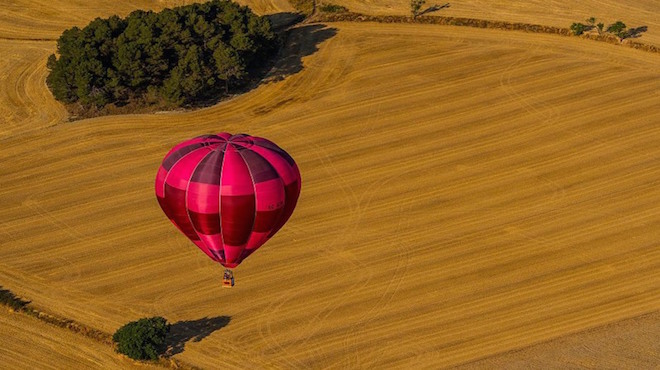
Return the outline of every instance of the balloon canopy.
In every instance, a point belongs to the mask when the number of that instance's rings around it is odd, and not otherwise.
[[[161,208],[174,225],[207,255],[227,268],[234,268],[275,234],[290,217],[296,205],[301,187],[301,178],[297,165],[288,153],[269,140],[244,134],[232,135],[224,132],[214,135],[204,135],[179,143],[167,153],[157,173],[155,184],[156,195]]]

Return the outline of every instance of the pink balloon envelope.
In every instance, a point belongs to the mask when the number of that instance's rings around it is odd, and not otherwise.
[[[155,191],[161,208],[174,225],[207,255],[227,268],[234,268],[275,234],[291,216],[296,205],[301,189],[301,179],[298,167],[289,154],[269,140],[244,134],[232,135],[224,132],[214,135],[204,135],[182,142],[171,149],[164,158],[156,176]]]

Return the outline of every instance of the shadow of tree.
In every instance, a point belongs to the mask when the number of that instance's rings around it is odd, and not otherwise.
[[[271,23],[272,29],[276,32],[278,32],[284,28],[290,26],[303,20],[304,16],[300,13],[284,12],[279,13],[271,14],[265,16]]]
[[[438,4],[436,4],[426,9],[419,13],[420,16],[425,14],[441,10],[442,9],[451,7],[449,3],[446,3],[442,5]]]
[[[226,326],[232,318],[228,316],[219,316],[211,318],[206,317],[198,320],[180,321],[175,323],[170,326],[170,331],[166,339],[166,343],[168,348],[167,355],[175,355],[183,352],[186,343],[190,341],[199,342],[214,332]]]
[[[314,24],[300,27],[290,30],[284,46],[278,57],[278,60],[264,79],[264,82],[268,82],[279,81],[290,75],[300,72],[303,69],[302,58],[312,54],[319,50],[318,45],[324,41],[329,39],[337,34],[337,29],[321,24]]]
[[[21,310],[31,302],[22,299],[18,297],[11,291],[0,286],[0,304],[3,304],[15,310]]]
[[[626,39],[627,38],[638,38],[642,36],[641,34],[645,32],[647,32],[648,28],[647,26],[639,26],[641,27],[632,28],[627,31]]]

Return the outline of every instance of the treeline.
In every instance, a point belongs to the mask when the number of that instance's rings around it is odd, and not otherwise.
[[[366,22],[389,23],[407,23],[430,24],[460,26],[482,28],[523,31],[533,33],[539,33],[554,34],[562,36],[571,36],[576,34],[571,29],[560,27],[502,21],[454,17],[436,16],[419,16],[415,18],[401,15],[368,15],[349,11],[336,13],[318,12],[307,21],[312,22]],[[616,37],[607,37],[610,35],[596,35],[582,34],[585,38],[608,43],[614,43],[636,49],[654,53],[660,53],[660,47],[653,45],[631,41],[623,43]],[[641,32],[646,32],[647,27],[643,26],[633,29],[637,36],[631,37],[638,37]]]
[[[605,23],[600,22],[596,23],[596,17],[591,17],[586,20],[588,24],[583,24],[579,22],[573,23],[570,28],[574,35],[578,36],[590,31],[596,29],[599,36],[603,36],[605,32],[616,36],[621,43],[624,39],[641,37],[642,33],[647,31],[647,26],[643,26],[634,28],[627,28],[626,24],[621,21],[616,21],[615,23],[611,24],[604,30]]]
[[[57,43],[57,54],[49,57],[47,65],[50,70],[46,83],[57,100],[67,103],[77,102],[86,107],[101,107],[109,103],[121,105],[136,101],[148,104],[163,103],[174,107],[218,96],[234,85],[244,83],[258,67],[262,65],[277,48],[277,39],[267,18],[257,16],[248,8],[229,1],[215,0],[209,2],[168,9],[158,12],[135,10],[125,19],[115,16],[105,19],[97,18],[82,29],[74,27],[63,32]]]

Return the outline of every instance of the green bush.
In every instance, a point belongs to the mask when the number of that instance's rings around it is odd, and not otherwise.
[[[621,40],[625,39],[627,35],[627,26],[622,21],[618,21],[613,24],[609,25],[607,29],[607,32],[614,34]]]
[[[348,12],[348,8],[345,7],[340,5],[332,4],[322,4],[320,7],[320,11],[330,13],[339,13]]]
[[[135,100],[149,102],[159,99],[175,107],[219,96],[231,86],[245,83],[252,73],[264,64],[277,48],[277,39],[267,18],[255,15],[250,9],[227,0],[214,0],[156,12],[136,10],[123,19],[115,15],[106,19],[97,18],[83,28],[74,27],[63,32],[57,43],[57,55],[48,57],[47,66],[50,70],[46,82],[56,99],[65,103],[77,102],[86,107],[100,107],[109,103],[121,105]]]
[[[310,16],[314,11],[315,7],[315,1],[313,0],[290,0],[290,4],[298,11],[306,16]]]
[[[573,23],[570,27],[570,28],[574,35],[578,36],[579,35],[583,34],[585,30],[585,25],[580,23]]]
[[[151,318],[143,318],[137,321],[131,322],[118,329],[114,334],[112,339],[117,345],[117,351],[131,358],[139,360],[157,360],[159,355],[165,352],[167,346],[165,341],[167,334],[171,327],[163,317],[153,317]]]

